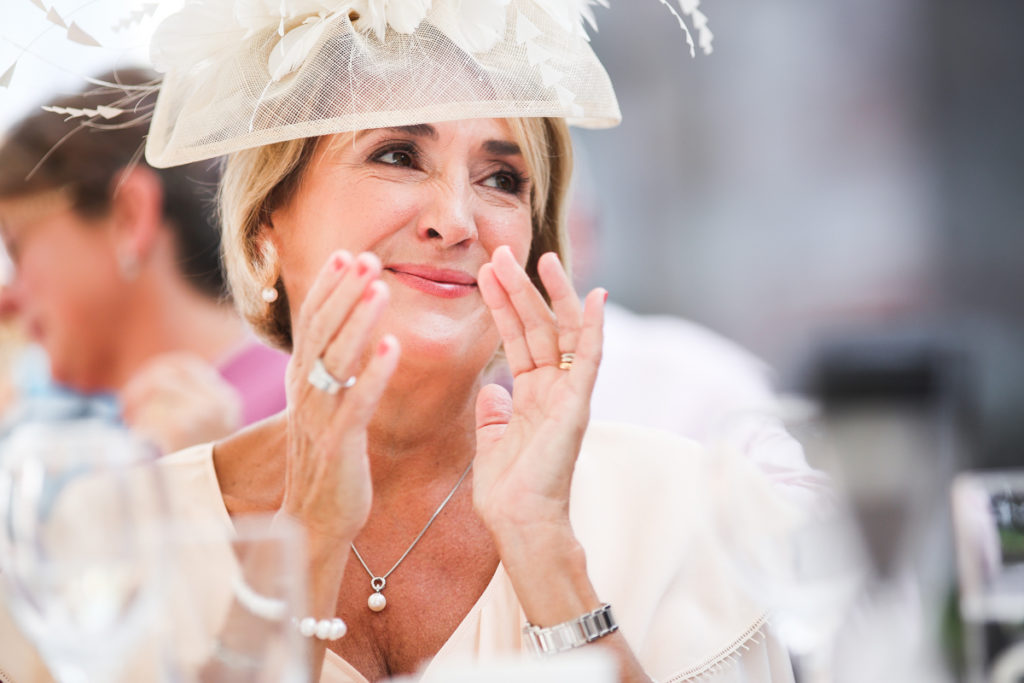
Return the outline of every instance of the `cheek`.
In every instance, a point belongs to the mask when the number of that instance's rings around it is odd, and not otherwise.
[[[532,240],[532,223],[529,211],[524,211],[500,219],[489,221],[487,225],[481,228],[481,239],[489,255],[493,254],[494,250],[503,245],[510,247],[516,259],[521,265],[525,265],[529,256]]]
[[[69,320],[91,319],[109,301],[117,298],[122,286],[117,276],[115,263],[106,258],[107,254],[80,244],[78,248],[43,250],[31,250],[25,253],[19,265],[19,274],[23,281],[29,304],[33,308],[46,310]]]
[[[347,191],[338,193],[319,192],[309,196],[303,204],[302,210],[287,216],[282,225],[285,238],[279,248],[281,257],[305,269],[321,267],[330,253],[339,249],[345,249],[355,254],[372,249],[378,243],[412,221],[422,203],[414,188],[398,188],[366,182],[356,184]]]

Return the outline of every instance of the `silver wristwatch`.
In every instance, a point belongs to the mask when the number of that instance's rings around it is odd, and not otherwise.
[[[577,618],[551,627],[543,628],[528,623],[523,628],[524,639],[532,645],[534,652],[540,655],[551,655],[582,646],[617,630],[618,626],[613,617],[610,605],[606,603],[595,610]]]

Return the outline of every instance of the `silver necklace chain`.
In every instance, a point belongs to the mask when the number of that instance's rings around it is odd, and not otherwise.
[[[380,611],[386,603],[380,594],[386,584],[386,579],[391,575],[410,553],[455,494],[473,466],[471,461],[451,490],[431,516],[423,528],[401,556],[387,572],[381,576],[375,575],[367,565],[354,544],[350,543],[351,549],[360,563],[371,579],[371,587],[374,591],[369,600],[370,608],[376,611]],[[379,596],[378,600],[374,600],[375,596]],[[377,608],[374,603],[379,604]]]

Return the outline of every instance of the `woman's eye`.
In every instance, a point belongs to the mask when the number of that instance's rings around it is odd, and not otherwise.
[[[521,183],[520,179],[513,174],[506,172],[501,172],[488,177],[484,182],[485,185],[495,188],[503,192],[514,194],[518,193]]]
[[[390,165],[402,167],[411,167],[413,164],[413,157],[408,151],[402,150],[391,150],[381,154],[376,157],[377,161]]]

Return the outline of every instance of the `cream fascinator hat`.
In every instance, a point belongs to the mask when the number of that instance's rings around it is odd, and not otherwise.
[[[591,7],[607,0],[187,0],[183,8],[160,24],[152,40],[152,63],[164,75],[146,146],[146,160],[156,168],[183,164],[285,140],[364,129],[483,117],[565,117],[571,124],[594,128],[614,126],[622,118],[609,78],[590,46],[583,22],[595,25]],[[690,17],[702,49],[710,53],[711,35],[696,0],[679,0],[681,13]],[[660,0],[676,17],[694,51],[693,40],[681,15],[664,0]]]

